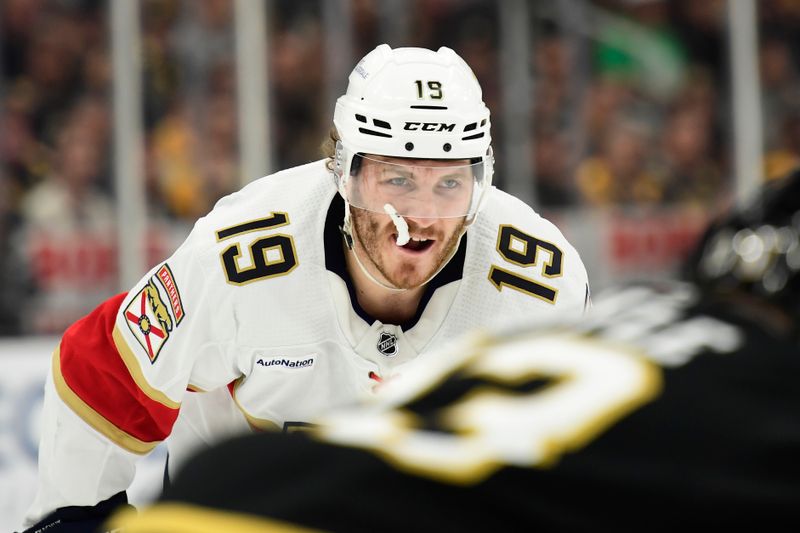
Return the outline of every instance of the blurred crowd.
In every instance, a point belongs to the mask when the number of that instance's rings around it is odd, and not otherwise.
[[[731,197],[731,112],[725,0],[577,0],[568,2],[530,2],[532,99],[530,159],[538,207],[680,207],[708,213],[718,210]],[[57,333],[117,288],[116,255],[117,243],[114,186],[112,176],[111,57],[108,0],[3,0],[0,4],[0,334]],[[190,224],[208,211],[217,199],[239,187],[233,0],[141,0],[146,189],[149,219],[154,228]],[[326,73],[321,0],[270,0],[268,4],[269,64],[275,169],[316,160],[332,114],[325,99]],[[800,2],[785,0],[758,1],[760,70],[764,121],[764,171],[767,178],[778,176],[800,161]],[[408,9],[407,41],[389,44],[455,48],[472,67],[484,90],[484,99],[493,111],[493,131],[498,158],[497,186],[503,188],[502,109],[501,93],[498,49],[501,38],[497,1],[415,0]],[[382,41],[379,0],[352,0],[353,58],[359,57]],[[171,244],[154,232],[147,249],[153,261],[168,254]]]

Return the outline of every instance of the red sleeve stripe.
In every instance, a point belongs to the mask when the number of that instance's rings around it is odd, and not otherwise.
[[[120,330],[115,324],[112,334],[115,347],[126,367],[131,377],[135,382],[139,389],[144,393],[152,400],[165,406],[172,409],[179,409],[181,404],[171,399],[162,392],[152,387],[146,380],[140,366],[139,362],[122,335]]]
[[[52,368],[56,390],[64,403],[90,426],[121,447],[133,453],[142,455],[151,452],[160,442],[144,442],[120,429],[93,409],[80,398],[66,383],[61,372],[60,363],[60,351],[57,347],[53,356]]]
[[[115,326],[117,313],[126,295],[121,294],[103,303],[89,315],[73,324],[64,334],[53,370],[56,383],[60,383],[59,392],[63,400],[82,418],[93,427],[121,446],[135,453],[146,453],[169,435],[178,413],[179,404],[147,384],[138,362]]]

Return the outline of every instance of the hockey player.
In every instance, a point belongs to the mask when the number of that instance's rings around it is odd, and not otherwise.
[[[381,381],[405,372],[412,362],[429,363],[431,351],[470,328],[496,326],[516,317],[542,318],[558,311],[579,316],[588,302],[587,274],[578,254],[555,227],[519,200],[491,187],[493,170],[489,114],[474,75],[464,61],[450,49],[391,48],[382,44],[362,59],[350,75],[347,92],[336,103],[331,157],[266,177],[219,201],[211,213],[199,220],[187,239],[172,256],[151,271],[128,293],[115,296],[67,330],[55,352],[46,388],[37,495],[25,525],[51,532],[92,529],[113,507],[125,503],[136,460],[169,436],[169,470],[179,466],[193,449],[239,431],[300,428],[327,410],[360,402]]]
[[[315,440],[295,435],[261,435],[234,440],[191,461],[166,496],[125,528],[127,533],[238,531],[432,531],[800,531],[800,386],[800,169],[787,182],[769,185],[752,205],[713,225],[690,264],[689,283],[629,287],[601,295],[582,323],[544,329],[531,327],[463,339],[422,373],[387,385],[381,407],[352,409],[330,416]]]

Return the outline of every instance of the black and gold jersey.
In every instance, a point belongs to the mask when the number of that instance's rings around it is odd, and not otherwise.
[[[472,334],[446,346],[435,364],[385,386],[379,405],[343,411],[327,417],[318,429],[302,435],[263,434],[231,441],[192,460],[160,502],[126,525],[130,533],[164,531],[211,531],[206,524],[245,524],[254,531],[318,529],[336,531],[538,531],[673,530],[678,527],[730,528],[753,524],[795,530],[800,523],[800,386],[800,349],[767,313],[703,297],[689,284],[638,286],[605,293],[585,319],[575,323]],[[180,529],[164,529],[165,524],[180,524]]]

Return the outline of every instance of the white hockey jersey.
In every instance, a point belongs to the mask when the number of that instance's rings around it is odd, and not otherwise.
[[[170,467],[179,465],[196,446],[248,428],[288,430],[309,423],[329,409],[361,401],[380,381],[401,374],[410,361],[422,362],[430,350],[472,328],[497,326],[520,317],[548,316],[557,311],[582,314],[589,297],[587,275],[578,253],[555,227],[522,202],[498,190],[491,190],[484,209],[468,230],[453,260],[430,282],[415,318],[398,326],[373,320],[358,306],[345,268],[341,233],[343,205],[323,160],[268,176],[219,201],[211,213],[198,221],[188,238],[172,256],[149,272],[129,293],[115,296],[67,330],[55,354],[47,386],[39,469],[39,492],[26,520],[30,524],[56,508],[69,505],[92,505],[128,488],[133,478],[135,461],[169,436]]]

